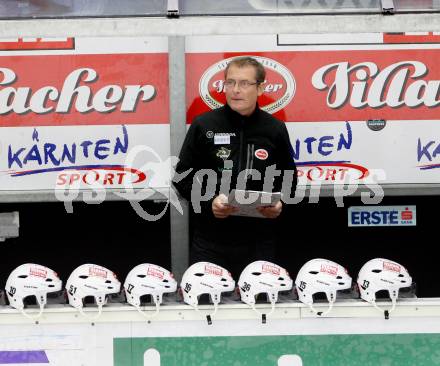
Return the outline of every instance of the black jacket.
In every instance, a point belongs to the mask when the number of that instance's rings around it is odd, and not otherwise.
[[[290,189],[292,197],[296,187],[296,169],[293,157],[293,151],[285,124],[257,107],[251,116],[245,117],[232,110],[229,106],[225,106],[201,115],[195,118],[189,129],[184,142],[176,169],[177,174],[192,168],[192,172],[179,182],[173,182],[177,189],[184,198],[191,202],[191,191],[194,181],[199,182],[193,176],[202,169],[209,169],[215,172],[215,186],[206,184],[206,179],[202,182],[202,192],[213,196],[209,201],[201,202],[201,214],[195,214],[195,231],[206,239],[233,242],[253,239],[265,234],[268,229],[274,225],[272,219],[249,218],[232,216],[225,219],[216,219],[213,215],[211,207],[212,201],[220,192],[228,195],[229,191],[221,186],[222,173],[224,178],[230,177],[231,181],[230,188],[235,189],[240,171],[243,177],[247,177],[245,187],[237,187],[260,191],[263,190],[266,167],[272,166],[281,172],[281,176],[276,176],[273,182],[272,192],[281,191],[282,183],[282,176],[285,170],[294,171],[295,175]],[[248,175],[252,168],[261,174],[261,179],[253,178]],[[193,205],[196,212],[198,208]]]

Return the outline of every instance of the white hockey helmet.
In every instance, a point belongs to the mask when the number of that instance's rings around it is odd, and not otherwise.
[[[238,283],[241,299],[242,301],[251,306],[255,305],[256,297],[260,294],[267,294],[267,301],[273,304],[277,302],[278,298],[278,292],[287,291],[292,289],[293,282],[288,273],[285,269],[273,263],[265,261],[256,261],[249,264],[241,273]]]
[[[163,294],[175,292],[177,288],[177,283],[170,271],[160,266],[148,263],[144,263],[136,266],[129,272],[124,283],[124,288],[126,296],[127,302],[135,307],[139,310],[141,303],[141,296],[150,295],[157,309],[162,302]]]
[[[198,305],[199,295],[208,294],[212,303],[216,306],[221,302],[221,293],[233,291],[235,287],[235,282],[229,272],[224,268],[215,264],[207,262],[199,262],[190,266],[185,272],[182,277],[181,286],[184,302],[196,308],[197,309]]]
[[[364,264],[359,272],[357,282],[359,288],[360,296],[362,299],[372,304],[377,308],[382,311],[376,304],[376,293],[379,291],[387,291],[394,307],[390,310],[394,310],[397,299],[399,295],[399,290],[403,288],[409,288],[412,284],[412,279],[405,267],[396,262],[381,258],[377,258],[369,261]]]
[[[6,291],[9,302],[11,306],[23,312],[24,306],[24,299],[29,296],[35,296],[37,302],[40,307],[40,316],[44,307],[47,302],[47,294],[59,291],[62,289],[62,282],[59,278],[56,272],[47,267],[36,264],[28,263],[19,266],[10,273],[6,283]]]
[[[83,300],[87,297],[93,297],[100,310],[107,300],[107,295],[118,293],[121,285],[115,274],[110,270],[101,266],[93,264],[83,264],[76,268],[70,275],[67,281],[66,286],[69,304],[74,307],[82,311],[83,305]]]
[[[300,270],[296,278],[295,283],[297,289],[299,300],[309,306],[313,311],[319,315],[323,315],[330,312],[337,296],[337,291],[350,289],[352,284],[352,280],[345,268],[335,262],[324,259],[313,259],[304,264]],[[318,313],[313,307],[313,295],[319,293],[325,293],[327,299],[329,303],[329,309],[324,313]]]

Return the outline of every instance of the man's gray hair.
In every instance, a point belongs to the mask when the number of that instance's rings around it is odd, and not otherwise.
[[[242,57],[237,57],[233,59],[233,60],[229,62],[224,72],[225,79],[226,79],[228,71],[231,66],[235,66],[239,68],[243,67],[248,66],[254,67],[255,69],[256,75],[255,73],[257,83],[260,84],[264,82],[265,81],[266,73],[265,69],[264,69],[263,65],[254,58],[247,56],[240,56]]]

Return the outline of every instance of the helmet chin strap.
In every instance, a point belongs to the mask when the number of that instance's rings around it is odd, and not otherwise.
[[[335,296],[331,293],[330,292],[330,296],[331,297],[327,296],[327,301],[328,299],[329,306],[327,310],[323,312],[318,312],[313,306],[313,301],[309,306],[309,307],[316,315],[320,316],[324,316],[328,314],[332,310],[334,302],[335,302]]]
[[[20,308],[20,312],[27,318],[33,321],[37,321],[42,315],[43,313],[44,305],[43,303],[39,303],[39,308],[40,308],[39,312],[36,316],[32,316],[24,311],[24,308]]]
[[[316,310],[313,306],[313,304],[309,305],[309,307],[316,315],[320,316],[324,316],[328,314],[332,310],[334,302],[329,301],[329,306],[327,310],[323,312],[319,311]]]
[[[391,297],[392,305],[391,309],[382,309],[377,305],[375,300],[372,301],[372,305],[379,311],[384,314],[385,319],[389,319],[389,313],[393,312],[395,310],[396,304],[396,299]]]
[[[255,301],[251,306],[253,311],[254,311],[261,317],[263,325],[264,324],[266,323],[266,317],[270,316],[274,311],[275,309],[275,301],[271,301],[271,311],[268,313],[267,314],[259,312],[256,308],[255,305]]]
[[[79,311],[81,314],[83,316],[89,320],[91,321],[95,321],[96,320],[101,316],[102,312],[103,305],[99,304],[101,305],[98,305],[98,314],[97,314],[94,316],[90,316],[86,314],[83,310],[83,306],[79,307]]]
[[[206,315],[206,317],[208,325],[212,325],[212,317],[217,313],[218,307],[218,303],[215,302],[214,305],[214,312],[210,314]],[[196,311],[199,312],[200,312],[199,308],[198,307],[198,303],[196,303],[195,308]]]
[[[23,307],[19,309],[22,314],[23,315],[27,318],[31,320],[36,321],[42,316],[45,304],[46,304],[46,300],[45,296],[40,294],[36,294],[35,297],[37,302],[39,306],[39,313],[35,316],[30,315],[30,314],[25,312],[24,308],[24,304],[23,302]]]
[[[135,305],[136,310],[145,318],[149,320],[157,316],[159,312],[160,308],[160,303],[156,301],[155,302],[155,311],[153,314],[149,315],[144,311],[142,311],[140,306],[139,305]]]

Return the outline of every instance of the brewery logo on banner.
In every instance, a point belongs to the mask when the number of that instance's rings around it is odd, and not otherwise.
[[[0,39],[0,110],[1,122],[0,127],[105,125],[152,124],[169,124],[169,111],[167,104],[169,99],[167,71],[169,58],[165,52],[150,52],[118,53],[116,44],[104,53],[91,54],[82,52],[80,47],[73,52],[67,54],[57,50],[73,47],[75,43],[73,39],[58,41],[39,40],[34,42],[19,39],[9,43]],[[23,50],[24,54],[18,55],[5,52],[12,49]],[[93,41],[85,39],[82,47],[93,47]],[[48,54],[40,54],[41,49],[47,50]],[[157,73],[158,68],[164,72]]]
[[[438,120],[439,92],[440,76],[436,62],[440,55],[440,49],[406,49],[340,50],[271,51],[253,56],[264,65],[267,75],[264,85],[264,93],[259,99],[260,108],[275,114],[285,122],[312,122],[369,121],[367,126],[374,131],[383,130],[387,121],[414,120]],[[225,53],[216,54],[188,54],[188,61],[188,107],[188,123],[197,115],[225,104],[224,82],[224,71],[233,58],[222,59]]]
[[[414,108],[423,105],[430,108],[438,106],[440,102],[437,98],[439,87],[439,80],[416,80],[429,73],[428,68],[422,61],[403,61],[394,63],[382,69],[374,62],[363,62],[351,65],[348,61],[324,65],[313,74],[312,83],[317,90],[327,91],[327,106],[333,109],[338,109],[348,103],[352,107],[358,109],[367,107],[376,108],[387,106],[393,108],[404,106]],[[353,74],[357,80],[350,89],[347,82]],[[333,82],[327,82],[325,77],[333,71],[335,76]]]
[[[266,73],[266,79],[263,85],[264,89],[264,93],[259,100],[260,107],[267,112],[274,113],[282,109],[290,103],[296,91],[296,82],[294,77],[289,69],[280,63],[272,59],[264,57],[251,55],[265,67]],[[219,108],[225,104],[224,85],[224,71],[229,63],[233,58],[228,58],[212,65],[205,71],[200,80],[199,85],[199,93],[203,101],[212,109]]]
[[[66,77],[61,88],[50,86],[34,87],[12,86],[20,77],[13,69],[1,67],[0,72],[1,77],[0,86],[9,86],[0,90],[0,115],[7,115],[11,113],[22,115],[32,112],[37,115],[44,115],[50,113],[69,114],[73,107],[78,112],[83,114],[92,112],[105,113],[119,111],[124,113],[135,112],[140,102],[150,102],[155,98],[157,91],[153,85],[120,85],[112,84],[101,87],[94,91],[87,84],[92,84],[101,77],[94,68],[79,68],[70,72]],[[48,101],[52,101],[51,105]]]

